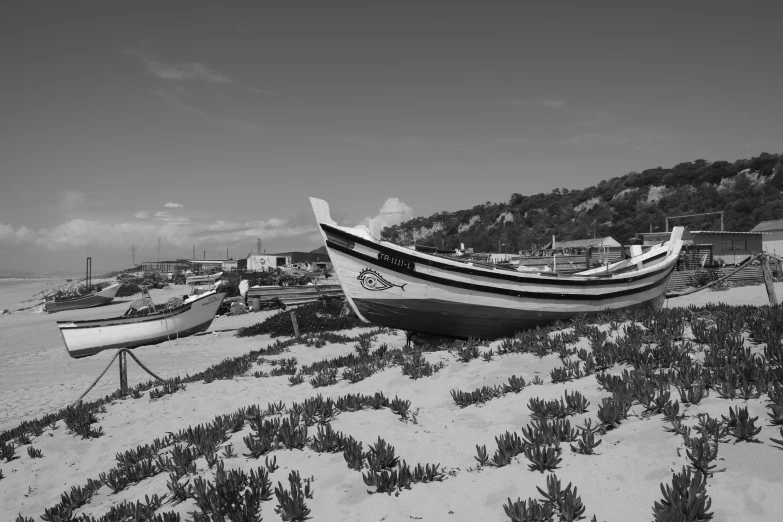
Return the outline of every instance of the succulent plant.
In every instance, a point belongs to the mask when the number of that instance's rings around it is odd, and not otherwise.
[[[6,443],[0,444],[0,459],[4,459],[7,463],[14,459],[18,458],[15,454],[15,448],[13,444],[9,442],[10,443]]]
[[[524,452],[526,458],[531,462],[528,466],[531,471],[540,471],[541,473],[555,469],[562,460],[560,457],[562,451],[559,446],[536,446],[527,447]]]
[[[587,430],[582,430],[580,437],[577,441],[577,445],[569,445],[574,452],[586,455],[593,455],[596,447],[600,445],[602,441],[599,439],[596,441],[594,432]]]
[[[379,437],[376,443],[370,446],[366,454],[367,464],[368,468],[373,471],[380,471],[384,469],[391,469],[398,465],[399,458],[395,456],[395,451],[394,447],[390,445],[383,439]]]
[[[36,449],[32,446],[29,446],[27,450],[28,455],[32,458],[42,458],[43,456],[42,452],[40,449]]]
[[[479,466],[486,466],[490,464],[490,460],[487,453],[486,445],[480,446],[476,445],[477,456],[473,458],[477,461]]]
[[[514,503],[509,497],[506,505],[504,505],[504,510],[506,514],[512,522],[536,522],[553,520],[554,514],[554,508],[549,504],[540,504],[537,500],[530,498],[525,502],[518,498]]]
[[[349,468],[359,472],[363,469],[365,460],[365,455],[362,449],[362,443],[354,439],[350,436],[346,439],[344,439],[343,444],[344,447],[343,454]]]
[[[655,502],[653,508],[653,514],[655,522],[667,522],[673,520],[697,521],[710,520],[713,515],[709,511],[711,504],[711,500],[706,493],[706,477],[700,472],[691,473],[691,469],[683,468],[683,472],[673,475],[671,486],[661,483],[661,490],[664,498],[659,502]]]
[[[728,433],[737,438],[738,441],[754,442],[758,442],[755,436],[759,434],[762,429],[760,426],[756,429],[755,422],[759,417],[751,418],[747,408],[741,408],[737,407],[736,413],[730,406],[729,417],[721,416],[727,427]]]
[[[284,522],[297,522],[309,520],[310,509],[306,505],[304,501],[305,497],[305,492],[301,489],[301,484],[296,481],[289,475],[289,481],[291,488],[290,492],[284,488],[282,484],[278,481],[278,485],[275,489],[275,495],[277,498],[278,504],[274,511],[279,514]]]

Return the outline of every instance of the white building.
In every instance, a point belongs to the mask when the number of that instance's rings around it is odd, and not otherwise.
[[[267,271],[290,264],[291,264],[291,256],[280,256],[273,254],[250,254],[247,258],[247,271]]]
[[[762,248],[764,251],[769,253],[783,256],[783,220],[773,220],[771,221],[763,221],[754,227],[750,232],[760,232],[762,235]]]

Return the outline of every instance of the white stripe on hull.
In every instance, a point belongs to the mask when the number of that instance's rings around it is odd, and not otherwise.
[[[382,299],[386,300],[401,299],[405,300],[414,299],[447,301],[463,304],[478,304],[491,307],[510,308],[533,313],[542,312],[566,312],[578,314],[602,311],[608,308],[623,308],[654,299],[664,293],[668,283],[668,277],[657,276],[661,283],[650,289],[602,300],[592,300],[580,299],[580,295],[587,294],[591,289],[560,289],[560,293],[568,293],[572,299],[553,299],[546,294],[556,293],[550,290],[538,292],[539,297],[515,297],[453,287],[448,285],[422,281],[414,276],[386,269],[380,264],[372,265],[356,260],[348,255],[332,249],[329,254],[334,266],[337,267],[345,294],[351,299]],[[394,286],[380,291],[366,289],[359,278],[362,270],[370,268]],[[536,288],[531,285],[488,284],[494,288],[520,289],[520,291],[537,292]],[[613,285],[608,288],[601,287],[602,292],[612,290],[616,291],[626,289],[630,285]],[[654,281],[647,279],[631,287],[641,287]],[[432,269],[427,271],[437,276],[437,269]],[[445,278],[441,270],[441,276]]]

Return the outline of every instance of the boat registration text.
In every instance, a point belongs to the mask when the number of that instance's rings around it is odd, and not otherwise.
[[[398,267],[405,268],[412,271],[415,269],[415,265],[413,261],[402,259],[395,257],[382,253],[378,253],[378,258],[382,263],[392,265]]]

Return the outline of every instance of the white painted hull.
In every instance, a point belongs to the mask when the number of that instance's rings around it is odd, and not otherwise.
[[[158,343],[168,340],[186,336],[205,330],[209,327],[226,293],[211,293],[199,296],[174,309],[145,316],[128,317],[124,316],[107,319],[83,321],[58,321],[58,326],[68,352],[74,358],[89,356],[106,349],[129,348]]]
[[[365,227],[339,227],[331,220],[326,202],[311,198],[311,203],[330,257],[346,297],[359,317],[368,322],[390,327],[445,336],[493,338],[512,335],[519,330],[592,312],[639,307],[660,307],[681,246],[681,226],[674,230],[671,242],[652,249],[644,255],[610,265],[608,275],[605,269],[590,270],[568,277],[547,273],[532,274],[475,266],[410,250],[378,239]]]

